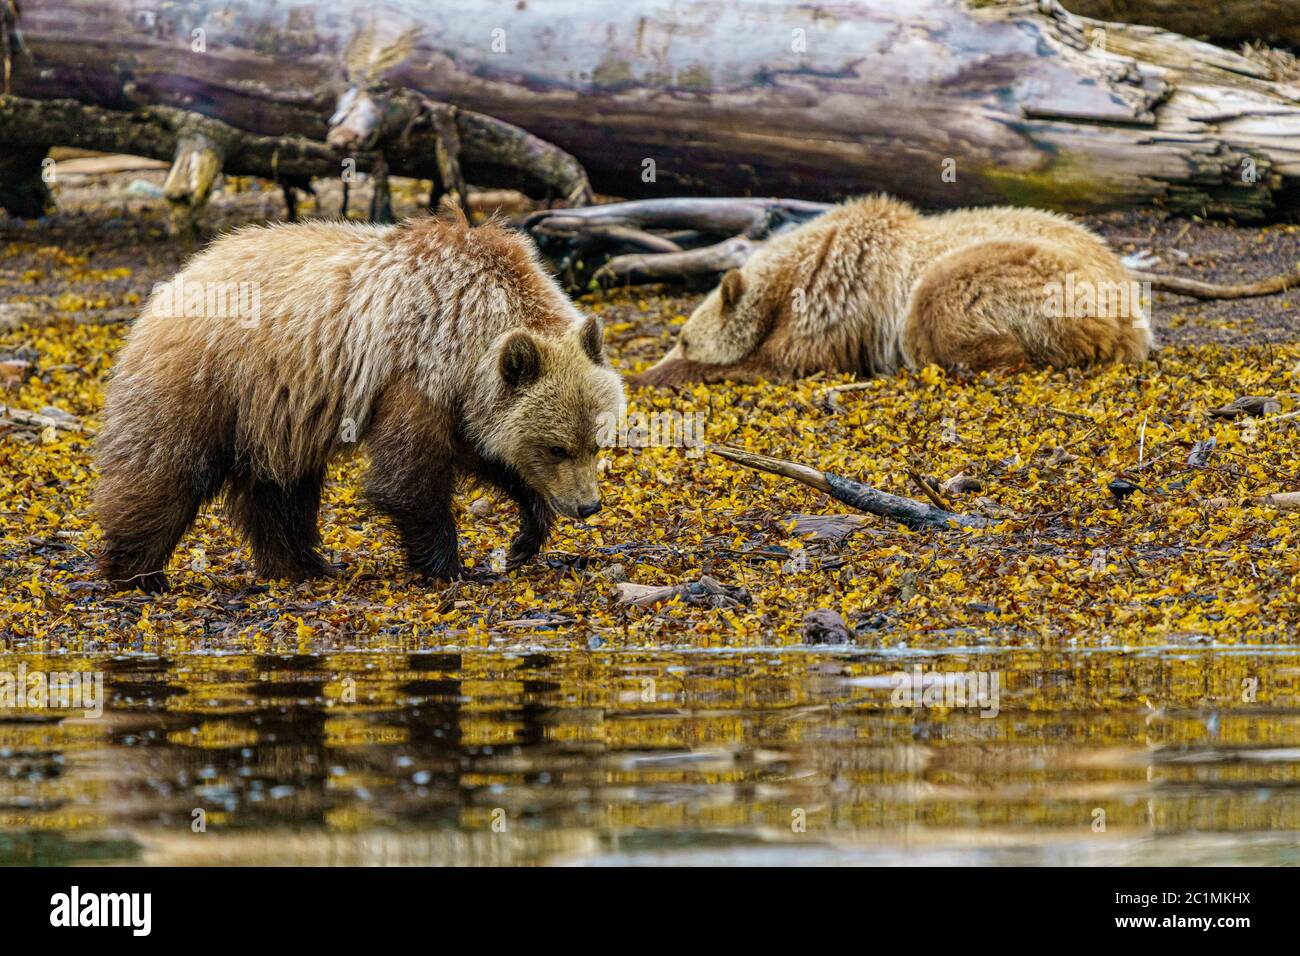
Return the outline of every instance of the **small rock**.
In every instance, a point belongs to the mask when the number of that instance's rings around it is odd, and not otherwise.
[[[613,583],[620,583],[627,582],[628,578],[624,566],[620,563],[616,563],[604,569],[600,573],[603,578]]]
[[[477,517],[485,517],[491,513],[492,507],[490,500],[485,497],[478,497],[470,504],[469,509],[470,513]]]
[[[0,361],[18,361],[30,363],[34,366],[38,363],[39,355],[37,350],[30,346],[21,346],[13,351],[0,356]]]
[[[135,179],[131,181],[126,190],[129,195],[140,197],[153,199],[162,198],[164,194],[162,187],[143,179]]]
[[[1187,466],[1194,468],[1205,468],[1216,446],[1217,441],[1215,437],[1211,437],[1205,440],[1198,442],[1192,448],[1186,461]]]
[[[802,635],[805,643],[812,645],[830,645],[851,643],[851,634],[845,621],[839,613],[830,609],[819,609],[807,613],[802,624]]]

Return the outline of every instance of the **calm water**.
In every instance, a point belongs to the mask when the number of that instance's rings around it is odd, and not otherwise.
[[[98,719],[64,711],[0,709],[0,863],[403,863],[407,864],[834,863],[1300,863],[1300,652],[1256,647],[1072,652],[817,653],[455,652],[87,658],[0,655],[0,671],[86,667],[103,671],[108,706]],[[898,706],[896,672],[916,666],[925,672],[977,670],[999,680],[996,717],[972,709]]]

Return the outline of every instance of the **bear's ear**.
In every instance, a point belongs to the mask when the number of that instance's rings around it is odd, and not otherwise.
[[[593,362],[599,365],[605,364],[605,359],[603,337],[603,326],[600,320],[594,315],[588,317],[582,327],[580,334],[583,349]]]
[[[721,302],[723,310],[729,310],[740,300],[744,291],[744,281],[741,272],[736,269],[729,269],[723,278],[720,287]]]
[[[541,373],[542,357],[537,342],[527,332],[516,332],[509,337],[502,347],[499,360],[500,373],[507,386],[512,389],[524,388],[538,379]]]

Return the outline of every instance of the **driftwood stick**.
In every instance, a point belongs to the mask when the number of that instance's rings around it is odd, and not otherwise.
[[[1300,511],[1300,492],[1283,492],[1259,496],[1254,496],[1243,499],[1238,499],[1226,497],[1218,497],[1207,499],[1207,504],[1217,508],[1247,505],[1272,507],[1285,511]]]
[[[728,446],[710,445],[708,451],[721,457],[753,469],[789,478],[828,494],[845,503],[862,511],[900,523],[914,530],[943,530],[955,527],[969,529],[990,527],[998,523],[981,516],[955,513],[933,505],[881,491],[855,481],[824,472],[804,464],[757,454]]]
[[[199,130],[183,133],[178,142],[173,162],[163,186],[163,193],[170,207],[172,233],[176,235],[190,235],[197,230],[198,218],[207,203],[222,168],[224,148],[220,142]]]
[[[429,204],[429,210],[434,211],[443,196],[448,196],[469,217],[468,191],[461,168],[460,157],[461,148],[459,134],[455,123],[455,107],[441,106],[431,111],[431,120],[435,135],[435,176],[432,181]]]
[[[648,281],[681,280],[691,276],[719,273],[741,266],[761,244],[742,237],[735,237],[724,242],[696,249],[676,252],[627,254],[613,257],[596,271],[595,278],[599,281]]]
[[[1188,278],[1137,271],[1132,273],[1138,281],[1149,282],[1154,290],[1170,292],[1202,300],[1250,298],[1277,294],[1300,285],[1300,265],[1294,271],[1253,282],[1234,284],[1216,284]]]
[[[616,244],[641,248],[655,254],[671,254],[683,252],[681,246],[672,240],[647,231],[627,226],[607,225],[599,225],[586,230],[587,235]]]
[[[716,235],[751,234],[770,221],[774,224],[806,221],[831,208],[830,204],[787,199],[758,199],[746,197],[713,198],[673,197],[604,204],[581,209],[545,210],[533,213],[524,220],[524,227],[530,229],[550,220],[563,219],[569,228],[577,228],[578,224],[627,226],[642,229],[692,229]]]
[[[943,498],[938,489],[933,486],[916,468],[908,468],[907,472],[909,476],[932,503],[936,507],[946,511],[952,511],[951,505]]]

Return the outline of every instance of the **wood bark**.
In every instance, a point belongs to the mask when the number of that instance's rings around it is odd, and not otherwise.
[[[623,196],[760,194],[830,200],[878,189],[933,207],[1009,202],[1079,210],[1162,203],[1178,211],[1252,218],[1295,210],[1300,203],[1300,96],[1294,87],[1272,81],[1268,68],[1232,53],[1150,27],[1092,21],[1067,13],[1050,0],[872,0],[829,6],[760,0],[703,0],[687,5],[601,0],[471,0],[457,4],[324,0],[301,6],[179,0],[146,12],[131,0],[45,0],[22,15],[28,53],[13,56],[13,92],[35,98],[67,98],[119,110],[152,103],[200,112],[252,134],[324,139],[337,99],[351,84],[344,57],[360,31],[374,34],[373,48],[402,54],[372,58],[386,83],[513,123],[577,156],[600,191]],[[465,177],[480,185],[506,185],[486,179],[466,161]],[[474,138],[458,126],[468,154]]]
[[[1233,44],[1259,40],[1274,44],[1300,46],[1300,5],[1293,0],[1064,0],[1064,5],[1072,12],[1096,19],[1154,26],[1193,37],[1207,37],[1215,41]]]

